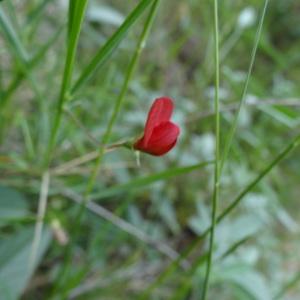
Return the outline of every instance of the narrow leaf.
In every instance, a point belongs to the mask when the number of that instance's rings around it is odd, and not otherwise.
[[[71,91],[71,94],[74,94],[83,84],[87,82],[90,77],[104,64],[116,49],[120,43],[125,37],[127,33],[134,23],[142,14],[145,10],[149,4],[151,4],[152,0],[141,0],[139,4],[136,7],[130,14],[119,28],[113,35],[100,49],[94,57],[83,71],[75,83]]]
[[[104,198],[108,197],[130,190],[134,189],[141,188],[154,183],[161,180],[166,180],[179,175],[185,174],[206,166],[213,163],[213,161],[207,161],[189,166],[172,168],[165,171],[150,175],[145,177],[141,177],[124,184],[114,186],[98,193],[93,194],[91,198],[95,200]]]

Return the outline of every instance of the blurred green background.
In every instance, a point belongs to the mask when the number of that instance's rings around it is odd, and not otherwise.
[[[196,241],[209,225],[214,172],[212,164],[198,165],[214,159],[214,75],[213,1],[186,0],[182,1],[162,0],[158,11],[110,139],[111,143],[138,136],[142,131],[149,107],[155,98],[164,95],[174,98],[175,104],[174,120],[181,126],[181,135],[176,147],[162,158],[141,154],[139,167],[134,152],[127,149],[118,149],[106,154],[92,194],[93,203],[87,209],[78,234],[72,236],[77,208],[94,165],[93,154],[100,142],[126,73],[149,9],[138,19],[113,55],[88,83],[66,104],[50,169],[50,182],[44,224],[34,269],[28,268],[41,186],[41,172],[62,78],[66,51],[65,40],[69,1],[48,0],[4,1],[0,5],[0,221],[0,299],[200,299],[205,269],[205,256],[208,239],[203,239],[189,255],[185,255],[179,266],[166,270],[170,263]],[[298,147],[243,197],[239,206],[217,227],[213,267],[208,299],[258,300],[279,299],[295,300],[300,298],[299,181],[300,172],[299,149]],[[300,107],[300,2],[295,0],[271,0],[268,6],[252,74],[230,153],[221,178],[219,213],[277,156],[299,131]],[[233,121],[242,94],[257,30],[263,7],[263,0],[228,0],[219,2],[221,134],[222,145]],[[73,79],[77,78],[96,52],[113,34],[140,1],[90,0],[85,14],[76,57]],[[29,69],[21,63],[22,58],[31,59],[40,54],[40,58]],[[62,281],[61,269],[67,261],[70,248],[69,272]]]

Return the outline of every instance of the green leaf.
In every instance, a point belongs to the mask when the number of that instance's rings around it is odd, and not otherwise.
[[[276,120],[290,128],[296,127],[300,122],[299,121],[299,112],[294,109],[288,108],[290,107],[276,106],[267,106],[261,105],[263,106],[259,106],[259,109],[268,114]]]
[[[70,1],[69,16],[67,46],[67,51],[64,68],[62,80],[57,106],[56,112],[54,117],[54,121],[52,127],[49,141],[45,157],[44,165],[48,166],[50,162],[53,149],[55,145],[58,132],[61,122],[63,111],[63,107],[66,100],[67,96],[72,80],[73,71],[75,62],[75,58],[80,34],[86,8],[88,1],[84,0],[79,1],[79,0]]]
[[[37,266],[46,250],[47,249],[51,239],[50,231],[47,229],[43,231],[41,242],[39,246],[36,263],[33,268],[30,269],[28,263],[31,251],[31,247],[33,232],[34,232],[33,227],[25,228],[10,236],[1,240],[0,247],[0,291],[1,299],[11,300],[18,299],[21,295],[29,281],[32,275],[34,270]]]
[[[11,49],[13,54],[14,54],[14,58],[18,63],[21,73],[21,74],[16,77],[12,82],[5,94],[2,100],[1,111],[6,104],[12,92],[16,89],[20,82],[22,78],[23,74],[28,80],[37,98],[42,104],[43,97],[41,93],[35,77],[32,73],[30,67],[29,68],[30,56],[24,46],[20,37],[20,33],[16,31],[11,22],[5,14],[0,6],[0,28],[3,32],[7,42]]]
[[[252,73],[255,60],[258,46],[260,41],[262,31],[269,0],[265,0],[263,6],[262,11],[257,29],[253,47],[251,53],[250,62],[247,74],[242,93],[241,99],[238,106],[235,116],[228,133],[227,133],[225,141],[224,148],[221,160],[221,173],[226,161],[230,151],[232,142],[237,129],[239,119],[247,94],[249,84]]]
[[[56,41],[62,32],[64,27],[62,26],[53,34],[45,44],[41,47],[33,58],[28,62],[26,66],[26,70],[30,71],[32,69],[42,60],[51,47]],[[0,110],[3,111],[10,97],[20,85],[25,77],[28,76],[25,71],[21,71],[21,72],[15,75],[15,76],[9,84],[7,89],[4,93],[3,97],[1,97],[1,105]]]
[[[19,38],[17,34],[9,20],[4,13],[1,7],[0,8],[0,27],[6,37],[6,38],[19,61],[20,63],[24,63],[28,61],[28,55]]]
[[[83,71],[74,85],[70,93],[73,94],[97,71],[108,59],[116,49],[120,42],[125,38],[127,33],[134,23],[142,14],[144,12],[148,5],[152,3],[152,0],[141,0],[134,10],[132,11],[123,23],[113,35],[99,50],[94,57]]]
[[[165,171],[153,174],[145,177],[141,177],[133,180],[124,184],[114,186],[98,193],[93,194],[91,198],[95,200],[108,197],[130,190],[139,188],[144,187],[151,184],[161,180],[165,180],[173,177],[191,172],[206,166],[213,163],[213,161],[204,161],[206,162],[199,163],[191,166],[171,168]]]
[[[29,214],[28,213],[28,206],[24,196],[15,190],[7,187],[1,186],[0,187],[0,224],[7,219],[12,219],[17,218],[24,217]]]

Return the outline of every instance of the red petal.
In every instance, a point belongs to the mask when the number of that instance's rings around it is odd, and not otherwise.
[[[147,145],[154,129],[156,127],[162,123],[167,122],[170,120],[173,111],[173,107],[174,107],[172,99],[171,99],[167,97],[160,97],[162,98],[157,98],[152,105],[148,114],[148,117],[145,125],[144,134],[144,141],[145,145]]]
[[[144,138],[138,140],[134,146],[135,149],[157,156],[162,155],[166,153],[172,149],[175,145],[180,131],[179,127],[175,124],[171,122],[165,122],[155,127],[149,139],[148,144],[145,145]]]

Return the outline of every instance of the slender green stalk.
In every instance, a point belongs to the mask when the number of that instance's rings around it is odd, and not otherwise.
[[[68,28],[67,33],[69,39],[71,36],[73,25],[74,20],[74,16],[76,8],[75,5],[79,2],[73,1],[69,1],[68,16],[68,25],[67,30]]]
[[[15,75],[15,76],[11,81],[6,89],[1,96],[0,103],[0,117],[1,121],[0,128],[0,144],[3,139],[5,134],[5,130],[9,125],[10,121],[11,123],[10,111],[7,106],[10,102],[11,97],[26,77],[28,77],[27,73],[32,71],[32,70],[42,59],[63,31],[64,26],[61,26],[50,38],[41,48],[36,54],[26,65],[26,71],[21,71]],[[45,113],[44,97],[39,94],[39,102],[41,105],[41,110],[42,114]]]
[[[51,47],[57,40],[59,38],[65,27],[65,24],[62,24],[57,30],[49,39],[43,46],[41,46],[40,50],[36,53],[34,57],[32,57],[28,64],[28,67],[32,68],[36,66],[38,62],[42,61],[41,60],[45,55]]]
[[[129,30],[135,22],[141,15],[145,10],[154,0],[141,0],[134,10],[129,15],[124,22],[112,36],[103,46],[92,59],[82,72],[78,79],[75,82],[70,92],[72,95],[89,80],[96,71],[98,69],[104,64],[116,49],[117,47],[124,38]]]
[[[245,84],[243,91],[242,99],[239,105],[237,114],[225,142],[225,149],[223,154],[221,158],[220,169],[220,176],[229,151],[231,144],[237,125],[239,114],[245,99],[251,74],[253,67],[257,49],[262,30],[264,19],[266,13],[267,5],[269,1],[265,0],[263,11],[261,16],[251,56],[250,66],[249,67]],[[145,291],[144,296],[140,299],[146,299],[147,295],[150,295],[151,291],[161,283],[165,279],[171,274],[172,274],[182,259],[187,257],[191,253],[199,246],[205,236],[212,231],[212,225],[194,242],[186,249],[179,259],[171,263],[166,269],[149,288]],[[234,200],[232,204],[223,211],[221,215],[219,215],[216,221],[218,223],[241,201],[243,197],[263,179],[272,169],[282,159],[294,148],[289,145],[286,150],[277,157],[274,160],[264,171],[260,173],[258,177],[246,187],[244,191]],[[296,140],[291,143],[291,144],[295,144]],[[207,293],[204,290],[203,293]]]
[[[19,68],[21,69],[21,72],[25,74],[31,85],[34,92],[40,103],[42,102],[43,98],[39,89],[36,83],[36,80],[28,66],[29,59],[29,55],[26,50],[18,34],[14,28],[12,24],[10,19],[5,15],[1,7],[0,8],[0,26],[13,53]],[[4,98],[6,97],[4,94]]]
[[[241,110],[244,104],[248,90],[248,87],[253,68],[255,60],[257,50],[261,35],[264,21],[269,0],[265,0],[264,6],[262,12],[259,23],[254,42],[254,44],[251,55],[250,63],[247,74],[242,94],[240,102],[239,102],[237,110],[235,115],[234,120],[227,135],[225,140],[224,151],[221,160],[220,172],[222,172],[225,163],[230,150],[233,138],[236,131]]]
[[[31,70],[33,68],[38,64],[48,51],[53,44],[58,38],[62,32],[63,26],[56,31],[53,35],[42,47],[38,52],[26,65],[27,70]],[[19,72],[12,80],[8,86],[8,87],[4,93],[0,103],[1,104],[0,108],[0,112],[1,112],[5,109],[6,105],[8,102],[10,97],[17,88],[21,83],[25,77],[25,73],[23,72]]]
[[[183,284],[177,288],[178,289],[174,292],[174,296],[171,297],[170,300],[177,300],[186,299],[189,292],[192,287],[193,283],[193,278],[195,274],[199,269],[205,262],[206,261],[208,256],[208,251],[197,258],[197,260],[188,271],[186,275],[184,275]],[[249,240],[250,236],[248,236],[244,238],[231,245],[222,255],[217,258],[218,261],[222,261],[224,259],[228,256],[232,254],[242,245]]]
[[[170,178],[191,172],[199,170],[199,169],[209,165],[214,164],[214,161],[205,161],[197,164],[181,167],[176,167],[160,172],[152,174],[148,176],[136,178],[128,182],[105,189],[97,193],[91,194],[90,197],[91,200],[99,200],[105,198],[111,197],[119,193],[126,192],[136,188],[140,189],[145,186],[149,185],[160,180],[166,180]]]
[[[40,195],[38,204],[38,208],[37,219],[35,226],[34,236],[32,244],[29,262],[28,266],[30,271],[34,266],[36,261],[38,250],[38,249],[42,235],[42,231],[43,227],[45,213],[47,208],[47,200],[48,196],[49,184],[50,179],[49,172],[46,171],[43,175],[41,184]]]
[[[35,78],[28,67],[29,55],[23,45],[19,36],[13,27],[10,21],[6,16],[0,6],[0,25],[9,44],[15,57],[18,64],[21,70],[26,76],[31,84],[32,88],[40,102],[43,98],[36,83]]]
[[[239,240],[230,246],[218,259],[220,260],[224,259],[229,256],[234,252],[242,245],[243,245],[250,240],[252,236],[250,235],[247,236]]]
[[[76,20],[69,20],[69,22],[72,22],[72,26],[70,35],[67,40],[67,45],[68,45],[63,77],[56,111],[53,126],[51,132],[49,143],[47,149],[44,164],[45,174],[49,174],[47,172],[51,159],[52,152],[55,145],[56,140],[58,131],[61,121],[63,110],[63,106],[66,100],[66,95],[69,88],[71,82],[78,40],[85,10],[87,4],[87,0],[78,1],[78,0],[74,1],[70,0],[70,2],[75,3],[77,10],[75,13],[76,17]],[[42,223],[46,210],[47,202],[47,196],[49,195],[43,193],[43,189],[41,187],[40,196],[40,204],[42,201],[42,210],[38,209],[40,213],[38,215],[41,221],[37,221],[35,234],[34,236],[33,249],[37,249],[40,238]],[[34,258],[30,259],[33,260]]]
[[[217,219],[217,223],[221,222],[240,202],[244,197],[246,195],[268,174],[276,165],[286,157],[288,153],[289,153],[300,144],[300,134],[295,137],[295,138],[266,168],[244,189],[226,209],[219,215]],[[209,231],[212,229],[210,228],[207,230]]]
[[[70,29],[71,31],[69,34],[67,41],[68,46],[64,70],[60,92],[57,106],[55,114],[53,126],[51,131],[50,138],[45,158],[45,168],[47,169],[51,160],[51,156],[55,145],[59,127],[60,127],[63,111],[63,107],[67,99],[67,93],[71,83],[76,53],[78,41],[85,10],[87,4],[87,0],[70,0],[70,5],[72,5],[72,10],[76,9],[76,11],[68,15],[73,17],[68,21],[72,24]]]
[[[4,13],[1,6],[0,7],[0,26],[2,29],[9,43],[12,47],[12,49],[15,53],[15,56],[19,58],[20,61],[24,63],[28,61],[28,55],[11,23]]]
[[[205,263],[208,259],[208,257],[209,253],[207,252],[199,256],[195,262],[188,271],[183,277],[183,281],[173,294],[174,295],[169,298],[171,300],[178,300],[187,299],[187,296],[190,289],[193,284],[193,277],[198,270],[201,265]]]
[[[136,66],[141,53],[145,45],[146,40],[153,21],[159,4],[159,0],[154,0],[154,1],[147,19],[144,26],[143,30],[137,45],[136,49],[130,62],[128,68],[122,88],[116,102],[101,142],[99,146],[98,155],[94,167],[93,171],[91,175],[87,184],[83,199],[80,205],[78,212],[75,219],[75,223],[73,227],[72,237],[74,241],[74,238],[81,223],[82,218],[87,204],[89,200],[89,196],[95,184],[96,178],[100,169],[106,147],[109,141],[113,127],[114,126],[120,111],[126,95],[130,81],[134,72]],[[70,243],[67,250],[66,258],[65,263],[60,272],[58,277],[60,283],[68,275],[68,271],[70,266],[71,252],[72,243]],[[63,293],[67,293],[66,291]]]
[[[214,27],[215,49],[215,98],[214,102],[215,110],[215,160],[214,183],[214,187],[212,203],[211,226],[210,236],[209,243],[209,249],[207,261],[207,265],[205,278],[202,293],[201,299],[205,300],[207,294],[212,264],[213,253],[214,241],[216,222],[217,211],[219,198],[219,191],[220,169],[220,123],[219,100],[219,48],[218,15],[218,0],[214,0]]]
[[[27,39],[29,42],[40,26],[39,27],[39,22],[43,19],[44,13],[47,7],[47,5],[53,0],[45,0],[41,1],[36,5],[34,7],[28,14],[25,27]]]
[[[46,115],[46,108],[45,101],[46,97],[42,93],[39,86],[37,81],[32,71],[32,67],[44,54],[51,45],[47,43],[33,59],[30,59],[30,56],[26,50],[20,36],[21,34],[16,31],[12,24],[11,20],[3,13],[0,7],[0,26],[3,31],[12,53],[19,69],[17,74],[9,85],[7,89],[3,94],[1,98],[0,109],[0,117],[1,121],[0,130],[0,143],[3,141],[6,129],[9,125],[11,121],[11,115],[12,111],[7,108],[10,99],[12,94],[17,88],[21,82],[23,78],[27,79],[35,95],[38,102],[40,113],[41,118]],[[52,37],[49,42],[53,41]],[[56,35],[53,37],[56,38]]]
[[[32,160],[35,159],[36,155],[37,155],[35,149],[33,140],[31,132],[28,123],[28,121],[22,114],[19,120],[21,129],[23,133],[24,138],[24,142],[26,149],[27,154],[26,156],[30,159]]]
[[[269,174],[272,169],[276,166],[293,150],[300,145],[300,133],[275,157],[254,180],[249,183],[237,197],[233,200],[232,204],[226,207],[223,211],[217,218],[216,223],[218,224],[239,204],[246,194],[248,194],[265,176]],[[171,263],[150,286],[151,287],[147,288],[143,294],[143,297],[140,297],[139,300],[146,299],[156,287],[160,284],[176,270],[182,260],[187,258],[195,249],[199,247],[203,240],[206,236],[211,231],[212,227],[210,226],[182,253],[180,257]]]
[[[131,61],[129,65],[125,79],[120,93],[115,104],[114,108],[103,137],[102,141],[100,145],[98,154],[92,174],[89,180],[85,191],[84,200],[83,206],[85,206],[88,200],[88,198],[94,186],[96,178],[99,172],[101,165],[105,149],[109,141],[113,127],[116,121],[128,89],[128,86],[141,53],[145,45],[146,40],[152,23],[159,4],[159,0],[155,0],[152,6],[148,17],[145,23],[142,33]]]

